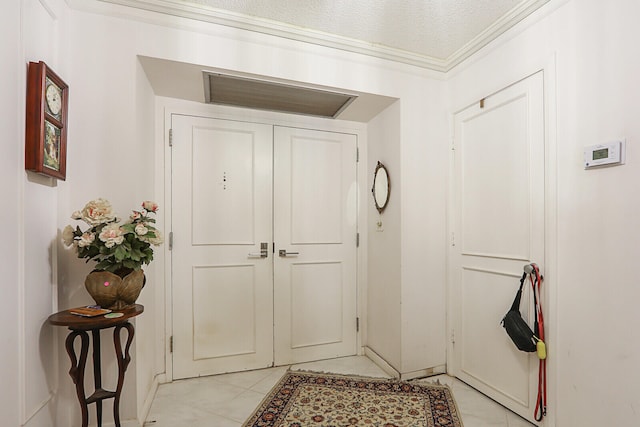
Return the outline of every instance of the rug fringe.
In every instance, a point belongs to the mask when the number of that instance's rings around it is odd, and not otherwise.
[[[288,367],[287,372],[295,372],[315,374],[322,375],[337,375],[355,377],[353,376],[364,378],[371,379],[392,380],[397,379],[393,377],[384,377],[364,375],[357,375],[349,373],[343,373],[332,371],[313,370],[301,369],[292,369],[292,365]]]

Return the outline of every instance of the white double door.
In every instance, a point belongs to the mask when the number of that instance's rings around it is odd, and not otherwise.
[[[253,369],[356,354],[356,135],[181,115],[172,115],[171,182],[173,247],[172,252],[173,378],[180,378]]]
[[[519,352],[499,323],[510,307],[517,292],[524,265],[535,261],[544,270],[545,256],[545,161],[543,76],[540,72],[504,89],[455,115],[454,154],[450,259],[450,343],[448,355],[449,372],[532,422],[537,394],[539,360],[534,353]],[[533,326],[533,315],[530,284],[524,288],[520,310],[524,318]]]

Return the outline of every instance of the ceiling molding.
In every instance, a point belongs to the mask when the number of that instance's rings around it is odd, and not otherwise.
[[[179,2],[175,0],[97,0],[102,2],[111,3],[154,12],[212,23],[220,25],[284,38],[342,50],[411,65],[435,71],[446,72],[469,57],[550,0],[527,0],[523,2],[495,22],[484,31],[446,59],[437,58],[349,38],[266,19],[244,15],[199,4]]]
[[[477,36],[447,58],[446,62],[448,71],[478,51],[501,35],[551,0],[528,0],[521,3],[493,23]]]

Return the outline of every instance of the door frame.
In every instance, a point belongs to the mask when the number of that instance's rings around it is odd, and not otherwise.
[[[172,196],[170,132],[172,115],[176,114],[227,120],[241,121],[287,127],[310,129],[333,132],[348,133],[356,135],[360,159],[367,159],[367,143],[366,124],[357,122],[296,115],[206,104],[172,98],[156,97],[155,111],[156,123],[155,132],[156,136],[155,171],[156,194],[161,195],[157,200],[162,209],[158,222],[166,231],[166,239],[168,243],[172,220],[171,204]],[[158,375],[158,383],[173,382],[173,356],[171,350],[171,338],[173,334],[172,283],[172,255],[169,249],[169,244],[164,244],[162,255],[154,260],[158,284],[163,290],[156,292],[154,304],[158,308],[153,315],[157,325],[163,325],[163,330],[158,332],[157,354],[156,365],[163,374]],[[368,193],[367,188],[367,166],[365,161],[359,161],[357,165],[357,231],[360,235],[360,243],[356,250],[356,314],[360,319],[360,328],[356,337],[357,354],[363,354],[363,337],[366,330],[366,295],[367,263],[366,254],[367,240],[367,219],[366,210]]]
[[[547,415],[541,424],[545,426],[555,426],[557,406],[557,358],[553,355],[558,354],[557,299],[557,282],[559,284],[557,266],[557,147],[556,120],[557,114],[556,99],[556,65],[555,56],[539,65],[519,70],[504,77],[494,84],[483,88],[481,79],[477,82],[485,96],[474,99],[469,99],[464,103],[451,109],[449,113],[449,139],[452,149],[449,159],[449,167],[447,179],[448,191],[447,198],[447,237],[452,235],[455,216],[453,209],[454,185],[454,154],[453,150],[455,123],[455,116],[477,102],[537,73],[542,71],[543,79],[543,92],[544,148],[545,152],[544,165],[544,203],[545,241],[544,246],[545,264],[542,268],[544,276],[542,301],[545,320],[545,341],[549,357],[547,361]],[[452,295],[452,278],[450,274],[451,262],[451,243],[447,240],[446,253],[447,266],[446,271],[446,359],[447,367],[452,366],[453,352],[452,340],[454,320],[454,303]]]

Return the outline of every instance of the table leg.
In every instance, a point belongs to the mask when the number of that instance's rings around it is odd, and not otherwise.
[[[94,329],[92,330],[93,352],[93,362],[94,382],[95,390],[102,390],[101,379],[101,353],[100,334],[100,330]],[[96,404],[97,426],[102,427],[102,400],[98,400],[94,403]]]
[[[124,381],[125,372],[131,359],[129,353],[130,347],[133,340],[134,332],[134,326],[128,322],[121,325],[116,326],[114,330],[114,344],[118,365],[118,381],[114,401],[114,419],[116,427],[120,427],[119,408],[120,397]],[[126,344],[123,352],[120,333],[124,327],[128,333]]]
[[[82,419],[82,427],[88,427],[88,411],[84,387],[84,375],[89,343],[89,337],[87,331],[76,330],[72,330],[68,336],[65,344],[67,352],[71,361],[71,367],[69,371],[69,374],[76,386],[77,396],[81,407]],[[75,339],[79,336],[81,339],[81,344],[80,357],[78,361],[75,351],[74,346]]]

